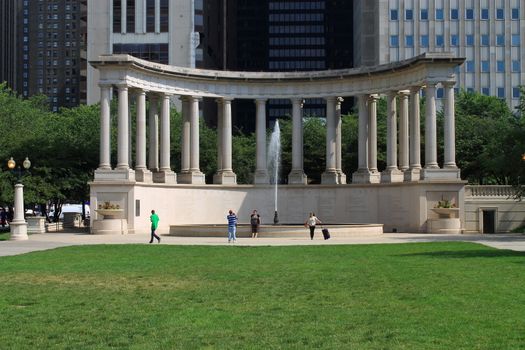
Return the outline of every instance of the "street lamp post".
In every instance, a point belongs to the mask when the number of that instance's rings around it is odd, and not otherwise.
[[[23,186],[21,183],[22,168],[21,170],[20,164],[16,169],[16,162],[11,157],[7,164],[9,169],[17,172],[18,178],[17,183],[14,187],[14,215],[13,219],[10,224],[11,237],[9,238],[12,240],[28,240],[27,229],[27,223],[24,216],[24,207]],[[24,169],[27,170],[31,167],[31,163],[27,157],[26,157],[22,164]]]

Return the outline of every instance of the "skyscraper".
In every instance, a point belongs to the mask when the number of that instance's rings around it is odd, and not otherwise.
[[[0,2],[0,42],[2,43],[0,46],[0,83],[5,81],[11,89],[17,90],[22,84],[21,77],[19,74],[20,62],[22,55],[22,47],[18,44],[22,38],[22,29],[20,24],[22,23],[22,0],[4,0]]]
[[[510,106],[516,106],[519,101],[519,86],[525,83],[525,36],[522,29],[525,23],[525,0],[436,0],[355,0],[354,25],[356,29],[354,40],[356,65],[377,65],[406,59],[427,52],[453,52],[458,56],[467,58],[465,64],[456,71],[458,85],[455,87],[505,99]],[[437,99],[443,98],[443,88],[437,88]]]

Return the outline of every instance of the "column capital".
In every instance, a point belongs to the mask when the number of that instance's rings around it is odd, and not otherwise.
[[[414,85],[416,86],[411,86],[409,89],[411,94],[415,94],[420,92],[423,87],[418,85]]]
[[[440,83],[442,84],[442,86],[446,88],[452,88],[456,85],[456,81],[444,81]]]
[[[115,84],[115,85],[118,89],[119,90],[128,90],[129,88],[129,86],[125,83],[117,83],[119,84]]]
[[[104,82],[100,82],[99,84],[98,82],[98,85],[100,89],[106,88],[110,88],[114,85],[113,84]]]
[[[222,97],[219,99],[223,101],[222,102],[227,104],[231,104],[231,102],[235,99],[231,97]]]
[[[410,94],[410,90],[402,90],[398,91],[398,96],[403,99],[408,99],[408,98]]]
[[[291,104],[298,104],[300,105],[304,103],[304,99],[300,98],[292,98],[289,100],[293,103]]]
[[[337,97],[335,96],[327,96],[329,97],[324,97],[324,98],[327,102],[334,103],[337,101]]]
[[[424,88],[426,89],[430,88],[434,88],[441,82],[435,81],[426,81],[425,84]]]
[[[380,99],[379,95],[377,94],[368,94],[368,101],[371,102],[375,102]]]
[[[257,104],[263,104],[264,102],[264,104],[269,100],[266,98],[258,98],[253,101]]]

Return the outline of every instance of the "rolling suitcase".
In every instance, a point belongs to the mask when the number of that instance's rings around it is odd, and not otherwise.
[[[324,240],[328,240],[330,238],[330,234],[328,229],[326,228],[322,228],[322,232],[324,239]]]

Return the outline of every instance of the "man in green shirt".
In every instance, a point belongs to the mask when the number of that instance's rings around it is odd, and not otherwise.
[[[161,239],[155,232],[156,230],[157,229],[159,220],[160,220],[158,215],[154,212],[156,211],[152,209],[150,218],[151,224],[151,238],[149,243],[153,243],[155,237],[158,241],[159,244]]]

